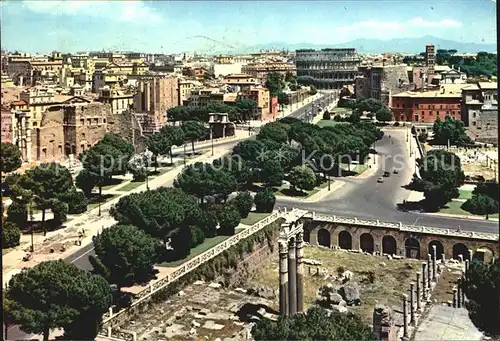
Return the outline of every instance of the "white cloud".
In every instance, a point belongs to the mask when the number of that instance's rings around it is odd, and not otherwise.
[[[51,15],[60,15],[91,16],[104,18],[112,20],[123,21],[146,24],[158,23],[162,21],[162,17],[141,1],[111,1],[89,0],[82,0],[78,1],[66,0],[55,1],[51,0],[39,1],[33,1],[25,0],[23,3],[25,7],[35,12]]]
[[[438,21],[427,21],[420,17],[416,17],[408,21],[408,24],[414,26],[425,27],[446,28],[454,28],[461,27],[462,23],[449,19],[445,19]]]

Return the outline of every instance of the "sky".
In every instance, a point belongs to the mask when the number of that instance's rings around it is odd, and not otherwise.
[[[276,42],[294,44],[306,42],[316,44],[338,44],[361,38],[386,40],[395,38],[420,37],[427,35],[462,42],[496,44],[496,0],[399,0],[261,1],[98,1],[69,0],[61,1],[38,0],[34,1],[12,0],[1,0],[1,15],[2,48],[27,52],[46,52],[54,50],[65,52],[104,50],[138,51],[153,53],[167,53],[206,49],[210,46],[227,47],[239,47]],[[215,40],[216,44],[200,36]]]

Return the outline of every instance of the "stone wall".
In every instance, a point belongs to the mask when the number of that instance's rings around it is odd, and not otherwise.
[[[134,113],[130,111],[125,111],[120,114],[109,114],[108,119],[108,124],[107,128],[109,132],[117,133],[127,140],[133,144],[137,153],[145,152],[146,148],[146,138],[143,133],[142,127],[140,123]]]
[[[446,258],[454,258],[458,259],[458,254],[466,255],[470,250],[474,251],[485,247],[491,250],[495,257],[498,258],[498,241],[491,241],[472,237],[448,235],[436,235],[432,233],[425,233],[402,231],[395,229],[381,227],[372,227],[338,223],[332,223],[316,221],[309,221],[305,226],[305,234],[304,239],[314,245],[321,245],[331,247],[339,247],[344,249],[361,250],[371,252],[383,253],[402,257],[426,259],[427,255],[430,251],[430,245],[435,244],[438,248],[439,258],[443,252]]]

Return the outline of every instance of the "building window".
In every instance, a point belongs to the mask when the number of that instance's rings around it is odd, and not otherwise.
[[[473,121],[472,124],[474,126],[476,126],[476,121]]]
[[[92,125],[92,123],[91,119],[88,119],[88,125]]]
[[[85,139],[85,133],[82,133],[82,139]]]
[[[440,109],[443,109],[443,105],[440,105]]]
[[[97,126],[99,123],[99,119],[97,118],[95,118],[94,121]]]
[[[472,118],[476,118],[476,113],[474,111],[472,116],[474,117]]]
[[[80,119],[80,123],[81,125],[85,125],[85,120],[84,119]]]

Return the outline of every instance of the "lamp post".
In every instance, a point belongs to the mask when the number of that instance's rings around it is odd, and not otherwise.
[[[184,166],[186,166],[186,143],[184,143],[184,147],[182,148],[184,148],[183,161]]]
[[[30,252],[34,252],[34,240],[33,223],[34,219],[33,215],[33,211],[32,202],[30,202],[29,206],[30,224],[31,241]]]
[[[152,153],[151,151],[147,150],[144,153],[143,160],[146,166],[145,165],[146,173],[146,188],[148,192],[150,190],[149,185],[149,168],[148,168],[153,154]]]

